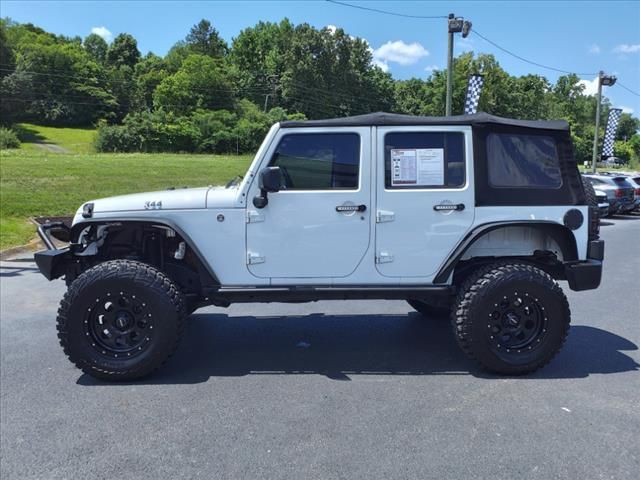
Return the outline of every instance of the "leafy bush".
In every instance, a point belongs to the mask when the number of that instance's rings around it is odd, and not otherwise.
[[[0,126],[0,149],[20,148],[20,142],[16,134],[13,130],[6,128]]]
[[[180,116],[160,110],[130,114],[125,118],[123,124],[118,126],[109,126],[103,123],[99,126],[95,149],[102,152],[197,152],[220,153],[240,153],[256,151],[272,124],[283,120],[304,118],[301,114],[288,115],[283,108],[275,108],[265,114],[258,106],[247,100],[240,100],[234,112],[227,110],[196,110],[188,116]]]
[[[95,142],[95,147],[98,152],[129,152],[140,151],[141,141],[124,126],[117,126],[101,125],[98,130]]]
[[[131,114],[126,117],[123,124],[118,126],[99,125],[96,143],[96,150],[103,152],[191,152],[196,151],[200,142],[200,132],[187,117],[176,117],[162,111]]]

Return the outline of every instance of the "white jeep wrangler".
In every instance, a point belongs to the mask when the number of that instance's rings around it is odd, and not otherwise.
[[[34,254],[40,270],[48,280],[64,276],[69,287],[60,305],[57,322],[60,341],[69,359],[87,374],[104,379],[127,380],[145,376],[163,364],[177,347],[187,315],[205,305],[227,306],[236,302],[295,302],[354,299],[403,299],[428,317],[449,311],[456,339],[464,352],[490,371],[509,375],[529,373],[548,363],[561,347],[569,330],[570,307],[556,280],[566,280],[572,290],[595,289],[600,284],[604,244],[598,237],[597,211],[588,204],[594,193],[584,187],[574,159],[568,123],[508,120],[484,114],[439,118],[379,113],[339,119],[283,122],[271,128],[244,178],[229,183],[226,187],[187,188],[93,200],[80,207],[70,228],[58,223],[41,226],[38,233],[50,249]],[[67,248],[56,249],[48,235],[71,242]]]

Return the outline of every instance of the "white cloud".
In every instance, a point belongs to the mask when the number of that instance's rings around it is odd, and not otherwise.
[[[94,27],[91,29],[91,33],[95,34],[103,38],[105,41],[110,42],[113,36],[111,32],[105,27],[103,26],[99,26],[101,27]]]
[[[601,47],[596,44],[592,44],[589,49],[588,51],[590,54],[594,54],[596,55],[601,53]]]
[[[623,112],[623,113],[632,114],[633,114],[634,110],[634,109],[630,107],[620,105],[622,106],[618,107],[621,108]]]
[[[325,26],[325,30],[326,28],[333,36],[338,28],[334,25],[330,25],[332,24]]]
[[[374,58],[372,61],[373,65],[374,65],[382,69],[383,72],[388,72],[389,70],[389,65],[386,63],[382,61],[378,60]]]
[[[388,63],[392,62],[405,66],[415,64],[421,58],[429,55],[429,53],[421,44],[416,42],[408,44],[400,40],[386,43],[377,49],[372,51],[374,63],[384,69],[388,70]]]
[[[640,44],[621,44],[616,46],[613,50],[613,52],[618,53],[627,54],[636,53],[640,53]]]
[[[586,80],[582,80],[578,81],[578,84],[584,86],[583,94],[591,96],[591,95],[595,95],[597,94],[598,86],[598,76],[596,76],[592,81]]]
[[[434,64],[435,65],[429,65],[424,68],[425,71],[430,72],[434,71],[435,70],[440,70],[440,68],[439,66]]]

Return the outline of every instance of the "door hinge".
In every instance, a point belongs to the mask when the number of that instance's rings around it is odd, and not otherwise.
[[[376,213],[376,223],[381,223],[394,221],[395,217],[395,213],[390,211],[378,210]]]
[[[376,256],[375,261],[377,264],[388,263],[393,262],[394,258],[394,256],[388,252],[380,251]]]
[[[256,211],[247,211],[246,223],[254,223],[263,222],[264,220],[264,214],[261,213]]]
[[[256,264],[264,263],[265,261],[265,257],[255,253],[248,253],[247,256],[247,264],[251,265]]]

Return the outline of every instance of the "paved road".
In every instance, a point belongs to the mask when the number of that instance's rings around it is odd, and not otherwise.
[[[526,478],[635,479],[640,469],[640,364],[640,221],[639,217],[610,221],[601,229],[608,243],[604,284],[597,292],[568,292],[573,310],[573,328],[564,350],[548,368],[528,378],[507,379],[484,375],[456,349],[447,325],[412,314],[404,302],[323,302],[299,305],[243,305],[226,309],[209,308],[193,316],[184,341],[171,363],[156,376],[137,384],[102,384],[79,372],[66,359],[56,341],[54,317],[64,284],[45,282],[29,260],[19,259],[0,264],[1,300],[1,458],[1,479],[203,478],[208,479],[458,478]]]

